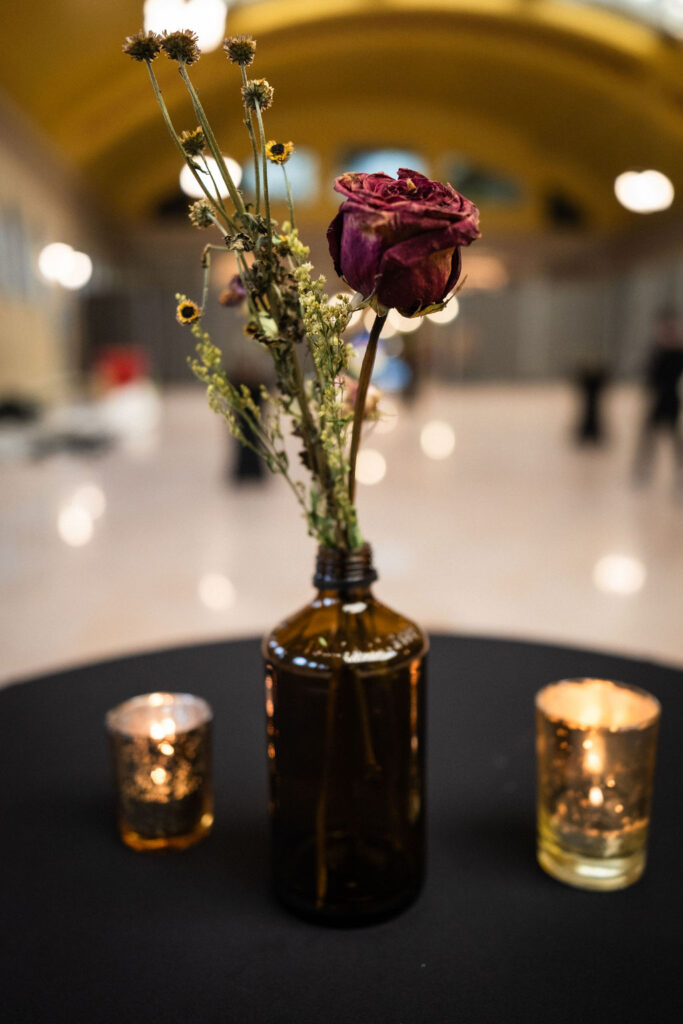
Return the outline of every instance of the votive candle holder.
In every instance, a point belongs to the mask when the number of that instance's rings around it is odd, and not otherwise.
[[[150,851],[187,848],[202,839],[210,830],[213,823],[213,804],[211,746],[212,710],[201,697],[183,693],[155,692],[134,697],[110,710],[106,716],[114,772],[119,830],[123,842],[137,851]]]
[[[556,879],[579,888],[604,891],[625,888],[639,879],[645,869],[660,709],[657,699],[642,689],[622,683],[594,678],[572,678],[549,684],[536,694],[537,788],[537,857],[542,868]]]

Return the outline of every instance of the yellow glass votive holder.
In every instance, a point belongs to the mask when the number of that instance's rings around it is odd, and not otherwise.
[[[542,868],[556,879],[578,888],[605,891],[623,888],[637,881],[645,869],[658,729],[661,707],[654,696],[635,687],[603,679],[573,678],[550,684],[536,694],[537,790],[537,858]]]
[[[109,711],[106,716],[115,780],[119,829],[123,842],[137,851],[150,851],[187,848],[202,839],[210,830],[213,823],[213,800],[211,758],[212,710],[203,699],[189,694],[157,692],[134,697]]]

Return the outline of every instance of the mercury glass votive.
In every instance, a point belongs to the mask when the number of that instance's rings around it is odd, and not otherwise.
[[[210,831],[213,821],[213,801],[211,759],[211,736],[212,710],[203,699],[189,694],[158,692],[134,697],[109,711],[106,716],[115,777],[119,829],[123,842],[137,851],[185,849],[201,839]]]
[[[606,891],[626,887],[641,877],[645,866],[660,708],[659,702],[647,692],[625,684],[600,679],[580,678],[551,683],[536,694],[537,789],[537,858],[544,871],[561,881],[580,888]]]

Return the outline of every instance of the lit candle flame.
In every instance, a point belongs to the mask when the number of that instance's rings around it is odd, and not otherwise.
[[[153,722],[150,726],[150,735],[153,740],[161,740],[168,736],[175,736],[176,727],[175,722],[171,717],[167,717],[159,721]]]
[[[592,774],[598,774],[602,772],[604,767],[604,742],[596,735],[592,735],[583,740],[582,747],[587,752],[584,756],[584,767],[586,771]]]

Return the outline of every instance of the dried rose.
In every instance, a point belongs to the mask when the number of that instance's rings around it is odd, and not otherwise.
[[[441,303],[458,281],[461,269],[460,248],[479,238],[477,207],[450,185],[433,181],[415,170],[399,169],[397,180],[385,174],[347,173],[336,179],[335,190],[346,196],[327,232],[328,243],[337,273],[354,289],[367,298],[371,296],[383,307],[398,309],[403,315],[415,316]]]

